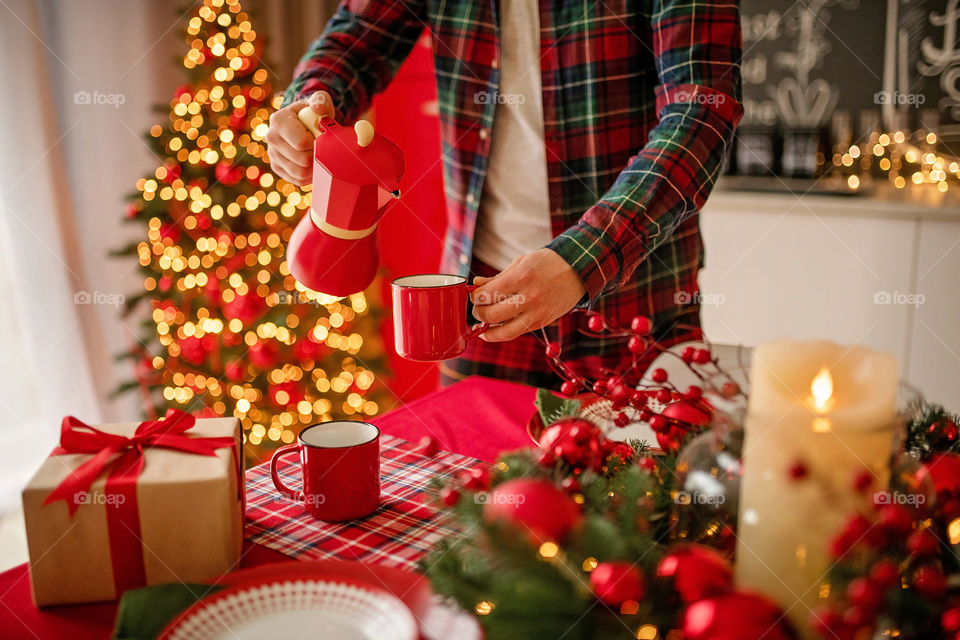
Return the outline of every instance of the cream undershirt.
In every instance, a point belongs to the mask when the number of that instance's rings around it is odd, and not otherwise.
[[[539,0],[508,0],[500,3],[500,58],[501,77],[498,96],[489,96],[496,101],[488,168],[480,203],[473,247],[474,256],[490,266],[502,271],[515,257],[540,249],[552,240],[550,217],[540,71]]]

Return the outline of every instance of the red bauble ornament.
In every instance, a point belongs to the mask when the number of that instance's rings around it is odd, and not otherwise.
[[[900,583],[901,581],[899,569],[897,563],[888,559],[881,559],[874,564],[870,571],[870,579],[882,588],[887,589]]]
[[[629,601],[639,602],[643,598],[645,591],[645,581],[642,573],[639,568],[628,562],[604,562],[597,565],[590,575],[590,583],[596,597],[603,603],[613,607],[618,607]]]
[[[638,461],[638,465],[642,469],[650,473],[655,472],[657,467],[657,462],[653,457],[649,456],[644,456]]]
[[[271,342],[258,341],[250,347],[249,356],[250,361],[259,369],[269,369],[274,367],[278,360],[278,354],[276,346]]]
[[[945,576],[943,572],[939,567],[932,565],[919,567],[913,575],[911,582],[916,591],[929,600],[936,601],[942,598],[946,591],[947,584]]]
[[[202,365],[213,349],[213,344],[209,337],[198,338],[194,336],[189,336],[179,340],[178,344],[180,348],[180,357],[185,361],[193,365],[198,366]]]
[[[855,606],[859,607],[865,612],[869,614],[875,612],[881,606],[884,596],[884,590],[880,586],[869,579],[863,577],[853,578],[847,587],[846,596],[848,601]]]
[[[683,624],[684,640],[773,640],[794,640],[796,636],[785,620],[784,614],[778,606],[766,597],[746,592],[733,592],[697,601],[688,607],[684,615]]]
[[[224,371],[226,378],[233,382],[242,382],[245,378],[245,372],[242,363],[235,361],[230,361],[225,364]]]
[[[914,520],[912,513],[904,506],[887,504],[880,508],[878,514],[878,523],[883,530],[890,534],[894,535],[903,536],[908,534],[913,530]]]
[[[243,295],[235,295],[231,301],[224,304],[222,308],[224,316],[228,319],[239,319],[244,325],[249,324],[260,317],[266,309],[265,301],[259,296],[253,293],[248,293]]]
[[[544,454],[550,454],[542,461],[546,464],[551,464],[558,459],[575,468],[600,468],[604,461],[600,451],[599,442],[602,437],[602,432],[593,422],[575,417],[566,417],[552,424],[543,434],[540,439],[540,448]]]
[[[704,428],[709,425],[712,417],[708,411],[704,409],[701,405],[686,401],[681,400],[670,404],[665,407],[661,413],[665,417],[691,427]]]
[[[940,497],[947,498],[960,494],[960,455],[952,453],[940,453],[932,456],[923,466],[921,474],[930,477],[938,497],[938,501],[942,501]]]
[[[915,531],[907,538],[907,550],[914,556],[918,558],[929,558],[935,556],[939,549],[939,542],[937,538],[927,530]]]
[[[215,168],[215,174],[217,181],[226,186],[234,186],[238,184],[244,176],[245,168],[239,165],[233,165],[227,162],[219,162]]]
[[[724,557],[712,549],[697,545],[690,545],[672,551],[663,557],[656,571],[659,576],[672,578],[674,587],[682,600],[687,603],[707,597],[718,595],[732,590],[733,570]]]
[[[528,537],[535,546],[549,540],[562,543],[581,518],[579,507],[568,495],[546,480],[533,478],[518,478],[501,483],[489,494],[487,503],[484,507],[483,516],[488,522],[500,522],[509,524]]]

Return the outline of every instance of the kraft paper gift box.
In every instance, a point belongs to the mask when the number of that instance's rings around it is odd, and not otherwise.
[[[60,446],[47,458],[22,493],[30,560],[30,576],[34,600],[37,606],[115,600],[128,588],[171,582],[197,582],[215,577],[237,567],[243,539],[244,497],[242,435],[237,418],[196,419],[177,411],[163,421],[107,424],[92,428],[70,417],[64,420]],[[130,438],[137,434],[142,448],[132,445]]]

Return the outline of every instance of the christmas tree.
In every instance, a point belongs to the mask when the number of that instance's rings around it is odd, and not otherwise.
[[[152,174],[138,180],[126,218],[145,227],[146,239],[118,253],[137,257],[144,280],[144,291],[128,299],[127,312],[149,303],[152,317],[143,323],[140,344],[125,356],[135,358],[135,378],[117,391],[141,390],[148,418],[174,406],[204,417],[235,416],[242,420],[246,441],[262,451],[293,440],[302,426],[332,419],[357,419],[374,415],[383,407],[372,369],[381,366],[382,352],[374,314],[362,292],[342,300],[307,290],[293,279],[284,259],[285,246],[296,221],[309,210],[310,193],[271,174],[263,140],[271,112],[279,106],[282,96],[274,95],[267,69],[259,63],[263,44],[237,0],[204,0],[185,24],[188,49],[182,62],[188,78],[170,101],[168,122],[153,126],[145,138],[157,157],[165,159]]]

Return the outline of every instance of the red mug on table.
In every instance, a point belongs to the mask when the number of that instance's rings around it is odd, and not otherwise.
[[[370,423],[354,421],[331,421],[310,426],[300,432],[297,443],[282,447],[275,452],[271,461],[271,474],[275,486],[280,493],[293,500],[303,502],[306,511],[320,520],[337,522],[362,518],[374,512],[380,504],[379,449],[380,430]],[[277,466],[281,457],[299,453],[302,476],[302,490],[296,491],[285,486],[279,476]]]
[[[437,361],[456,357],[464,351],[468,340],[478,337],[490,326],[485,323],[470,327],[467,320],[467,306],[468,296],[477,286],[468,283],[467,277],[450,274],[423,274],[401,277],[392,281],[392,293],[394,317],[395,347],[398,354],[410,360],[421,361]]]

